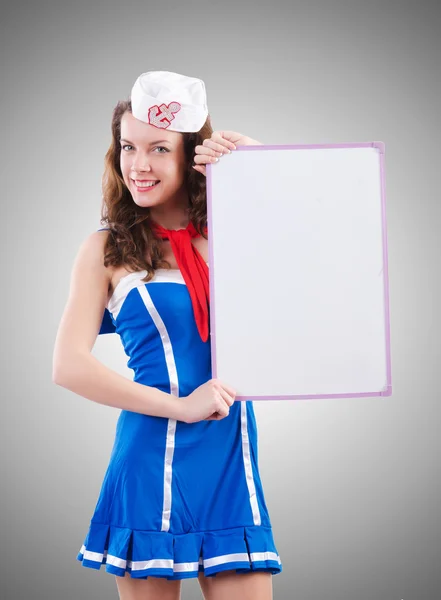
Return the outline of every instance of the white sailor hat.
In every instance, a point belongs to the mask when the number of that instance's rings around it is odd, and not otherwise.
[[[133,86],[131,93],[132,114],[136,118],[161,129],[166,129],[179,132],[198,132],[204,124],[208,115],[206,92],[204,82],[200,79],[166,71],[150,71],[140,75]]]

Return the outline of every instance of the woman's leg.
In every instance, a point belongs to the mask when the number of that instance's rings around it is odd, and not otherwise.
[[[199,583],[205,600],[273,600],[272,575],[270,572],[260,572],[238,573],[234,570],[230,570],[218,573],[215,577],[206,577],[200,572],[198,576]]]
[[[150,576],[146,580],[142,579],[132,578],[128,572],[123,577],[115,576],[116,583],[120,600],[180,600],[181,592],[181,580],[168,580],[163,578]]]

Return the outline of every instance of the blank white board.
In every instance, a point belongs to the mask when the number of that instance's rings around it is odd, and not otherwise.
[[[207,165],[207,205],[210,273],[210,308],[212,376],[234,387],[238,400],[303,399],[392,395],[384,163],[384,143],[373,142],[360,144],[259,146],[241,146],[215,163]]]

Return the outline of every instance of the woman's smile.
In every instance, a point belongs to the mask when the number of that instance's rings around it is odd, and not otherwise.
[[[157,180],[154,184],[151,184],[152,180],[138,180],[136,181],[132,179],[132,182],[134,186],[138,191],[143,192],[151,191],[151,190],[159,185],[160,181],[161,180]]]

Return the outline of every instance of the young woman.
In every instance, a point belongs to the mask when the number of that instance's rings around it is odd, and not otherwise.
[[[143,73],[134,84],[130,100],[118,102],[113,112],[111,144],[106,156],[103,183],[103,219],[107,227],[90,234],[81,246],[74,265],[68,302],[58,331],[54,356],[54,381],[84,397],[121,410],[110,460],[88,531],[77,558],[83,566],[99,569],[103,563],[106,571],[114,575],[121,600],[179,600],[182,579],[197,577],[206,600],[271,600],[273,575],[283,570],[274,541],[258,467],[257,431],[252,401],[235,402],[235,389],[212,377],[209,332],[208,252],[205,167],[240,145],[261,143],[235,132],[213,132],[206,105],[203,81],[164,71]],[[98,333],[118,332],[134,373],[133,381],[105,367],[91,353]]]

